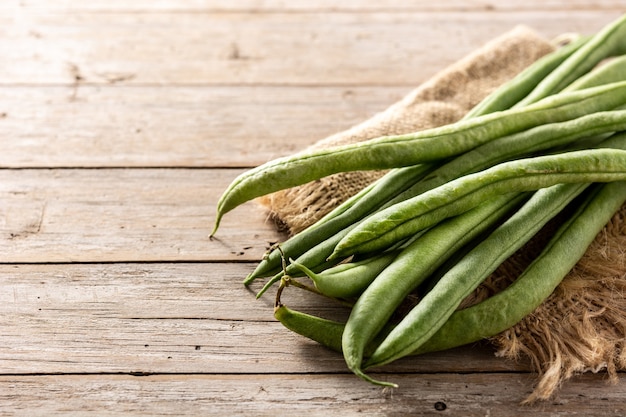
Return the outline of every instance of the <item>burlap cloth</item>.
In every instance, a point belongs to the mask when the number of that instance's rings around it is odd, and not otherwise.
[[[606,370],[610,381],[616,381],[618,370],[626,369],[626,354],[622,352],[626,329],[626,266],[624,258],[626,243],[626,204],[599,235],[584,257],[546,301],[520,323],[490,340],[499,355],[512,359],[529,358],[534,371],[538,373],[538,381],[527,402],[550,398],[563,382],[577,373]],[[349,129],[321,140],[309,148],[324,148],[339,144],[351,143],[385,135],[401,134],[447,124],[459,119],[492,91],[542,56],[554,50],[568,35],[548,41],[530,28],[519,26],[495,39],[439,73],[384,111]],[[379,171],[339,173],[308,184],[272,194],[259,199],[279,227],[293,234],[304,229],[349,197],[385,173]],[[549,232],[544,232],[504,263],[463,305],[469,305],[494,293],[516,278],[530,261]]]

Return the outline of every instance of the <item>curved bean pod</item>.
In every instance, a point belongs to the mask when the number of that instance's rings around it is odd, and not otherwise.
[[[364,379],[374,383],[379,383],[363,373],[361,369],[365,348],[381,330],[404,298],[432,273],[447,259],[470,241],[487,230],[514,208],[519,205],[524,197],[523,194],[506,195],[497,197],[464,214],[443,222],[432,228],[403,250],[389,266],[383,270],[361,295],[354,304],[342,335],[342,351],[348,368],[354,373]]]
[[[382,365],[409,354],[423,344],[444,324],[457,308],[460,303],[506,259],[529,240],[551,219],[586,188],[588,184],[561,184],[537,191],[525,205],[446,272],[430,292],[426,293],[420,301],[387,336],[366,362],[365,367]]]
[[[569,120],[589,113],[613,109],[626,103],[626,81],[588,89],[554,95],[521,109],[512,109],[462,121],[444,126],[406,135],[382,137],[355,144],[341,146],[280,158],[243,173],[232,182],[218,202],[215,225],[211,235],[215,234],[223,215],[243,203],[265,194],[306,183],[338,172],[395,168],[440,160],[452,157],[496,138],[546,123]]]
[[[588,36],[580,36],[568,44],[540,58],[521,72],[484,99],[466,114],[465,118],[470,118],[510,108],[526,96],[549,74],[590,39]]]
[[[439,222],[448,217],[460,214],[476,206],[490,197],[506,192],[531,191],[561,183],[592,182],[608,182],[626,179],[626,151],[615,149],[593,149],[522,159],[503,163],[483,171],[456,179],[416,197],[397,204],[373,215],[355,227],[339,242],[330,258],[338,258],[358,253],[364,253],[380,250],[401,239]]]
[[[626,200],[626,182],[616,182],[596,185],[597,190],[572,218],[560,228],[536,260],[506,289],[477,304],[454,313],[448,320],[429,340],[411,353],[416,354],[446,349],[467,344],[496,335],[503,331],[512,327],[537,308],[554,290],[565,276],[584,254],[587,248],[597,235]]]
[[[313,282],[317,290],[322,294],[330,297],[347,299],[356,297],[362,293],[367,287],[398,255],[398,251],[391,251],[355,262],[343,263],[325,270],[319,273],[315,273],[302,264],[292,260],[291,265],[305,273]]]
[[[274,317],[278,320],[287,328],[298,334],[309,338],[329,348],[339,352],[341,351],[341,333],[343,332],[344,324],[338,322],[314,316],[291,309],[281,303],[277,303],[274,310]]]
[[[552,72],[543,79],[528,96],[518,102],[514,107],[522,107],[556,93],[560,92],[570,84],[589,71],[605,58],[626,53],[626,14],[605,26],[585,43]]]
[[[393,196],[402,192],[433,170],[434,166],[430,164],[420,164],[420,165],[396,169],[388,173],[374,183],[361,193],[355,195],[355,201],[348,200],[334,211],[329,213],[320,220],[307,229],[291,237],[280,245],[281,251],[275,250],[267,254],[265,258],[260,262],[252,273],[243,281],[246,286],[257,278],[276,273],[281,264],[281,257],[296,258],[302,255],[312,247],[330,238],[339,231],[345,229],[377,208]],[[325,258],[333,251],[326,253]]]

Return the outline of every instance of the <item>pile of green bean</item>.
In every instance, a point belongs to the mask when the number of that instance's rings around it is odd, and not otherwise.
[[[274,316],[288,328],[342,353],[349,369],[361,378],[380,385],[396,386],[389,382],[372,379],[364,370],[387,364],[402,357],[459,346],[496,335],[519,322],[545,300],[586,251],[591,242],[626,200],[626,14],[591,36],[582,37],[544,57],[497,90],[456,123],[410,134],[382,137],[359,143],[292,155],[269,162],[242,174],[228,187],[219,202],[214,234],[223,215],[241,204],[262,195],[301,184],[335,173],[358,170],[389,169],[387,174],[333,210],[315,224],[272,249],[244,281],[247,285],[260,278],[268,279],[257,297],[279,282]],[[460,310],[461,302],[501,265],[557,216],[562,223],[537,257],[515,281],[504,290],[472,306]],[[351,309],[345,324],[288,309],[279,299],[287,285],[303,288],[339,301]],[[397,321],[398,310],[415,291],[420,301]]]

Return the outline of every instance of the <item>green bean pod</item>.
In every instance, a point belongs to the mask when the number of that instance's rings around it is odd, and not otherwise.
[[[616,20],[605,26],[547,76],[523,99],[518,102],[514,107],[522,107],[538,101],[550,95],[560,92],[573,82],[588,72],[604,59],[613,56],[626,54],[626,13]]]
[[[357,225],[353,224],[338,232],[322,242],[306,250],[303,254],[296,258],[297,262],[306,266],[312,270],[321,270],[336,265],[340,261],[328,261],[328,258],[333,251],[337,244],[350,230]],[[291,264],[287,264],[285,268],[270,278],[256,295],[257,298],[261,297],[269,288],[281,280],[284,274],[295,275],[302,271]]]
[[[341,335],[344,325],[338,322],[314,316],[291,309],[279,302],[275,307],[274,312],[274,317],[278,320],[288,329],[296,333],[309,338],[329,348],[339,352],[341,351]]]
[[[490,94],[466,114],[465,118],[470,118],[510,108],[520,101],[532,91],[542,80],[590,39],[588,36],[579,36],[568,44],[540,58],[517,75]]]
[[[358,261],[343,263],[327,269],[319,273],[315,273],[304,265],[292,260],[290,264],[305,273],[313,282],[317,290],[322,294],[330,297],[348,299],[359,296],[369,285],[398,255],[398,251],[391,251]]]
[[[430,229],[402,251],[387,268],[383,270],[361,295],[354,304],[342,336],[342,350],[348,368],[357,375],[366,380],[377,383],[360,370],[365,348],[383,328],[395,310],[408,294],[412,291],[449,257],[473,239],[491,227],[514,208],[518,206],[524,198],[523,194],[505,194],[492,199],[464,214],[443,222]]]
[[[560,184],[537,191],[525,205],[487,237],[445,273],[430,292],[426,293],[420,301],[387,336],[366,362],[364,367],[369,367],[382,365],[407,355],[424,343],[447,321],[463,300],[507,258],[527,242],[550,220],[586,188],[588,184]]]
[[[448,217],[457,215],[471,209],[492,196],[507,192],[531,191],[561,183],[620,181],[626,179],[626,151],[615,149],[592,149],[521,159],[503,163],[483,171],[459,178],[418,196],[378,212],[355,227],[338,243],[330,258],[339,258],[358,253],[364,253],[380,250],[401,239],[439,222]]]
[[[426,162],[440,161],[457,155],[496,138],[543,124],[568,120],[593,112],[609,110],[626,104],[626,81],[588,89],[554,95],[524,108],[507,110],[461,121],[451,124],[410,134],[377,138],[363,142],[310,152],[306,152],[274,160],[246,172],[235,179],[227,189],[218,202],[216,220],[212,235],[216,233],[223,215],[243,203],[269,193],[309,182],[338,172],[398,168]]]
[[[615,182],[595,185],[596,189],[568,222],[562,225],[536,260],[506,289],[475,305],[455,312],[446,322],[429,340],[411,353],[416,354],[446,349],[471,343],[486,338],[492,337],[512,327],[537,308],[554,290],[562,280],[581,258],[596,236],[626,201],[626,182]]]
[[[613,58],[593,71],[579,78],[562,91],[564,92],[573,91],[596,87],[605,84],[622,81],[626,79],[626,55]]]
[[[280,267],[282,257],[297,258],[314,246],[330,238],[339,231],[344,229],[361,219],[384,203],[388,199],[404,191],[434,169],[433,164],[422,164],[414,166],[396,169],[388,173],[346,202],[314,224],[307,229],[291,237],[280,245],[281,251],[275,250],[267,254],[265,258],[260,262],[252,273],[243,281],[247,286],[257,278],[275,274]],[[326,257],[332,252],[328,252],[325,256]]]
[[[295,258],[349,225],[359,221],[372,212],[416,196],[457,177],[481,170],[510,158],[527,156],[532,152],[560,146],[585,135],[589,136],[612,130],[624,130],[619,124],[619,115],[610,116],[597,125],[593,126],[603,112],[552,125],[557,130],[551,130],[550,125],[541,126],[489,142],[463,154],[433,171],[435,165],[423,164],[393,170],[345,202],[307,229],[291,237],[280,245],[284,256]],[[587,41],[589,37],[583,37],[539,60],[508,83],[497,89],[490,99],[470,112],[465,118],[475,117],[509,108],[513,97],[517,97],[537,82],[537,78],[576,50]],[[584,76],[563,91],[573,91],[593,87],[626,79],[626,57],[619,57]],[[243,284],[248,285],[257,278],[275,275],[281,271],[281,251],[274,250],[268,254],[246,278]],[[616,123],[612,128],[609,123]]]

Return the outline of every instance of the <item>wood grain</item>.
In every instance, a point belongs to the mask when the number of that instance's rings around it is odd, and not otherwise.
[[[478,0],[453,0],[437,3],[425,0],[382,0],[375,2],[367,0],[349,0],[338,3],[332,0],[318,0],[314,1],[294,0],[287,2],[279,0],[242,0],[235,2],[227,0],[164,0],[156,2],[149,0],[136,0],[132,2],[121,0],[99,0],[87,2],[76,0],[58,0],[51,4],[45,0],[22,0],[19,6],[23,8],[36,10],[40,8],[65,11],[90,10],[101,12],[116,11],[168,12],[177,11],[199,11],[222,12],[226,11],[259,12],[285,11],[312,12],[348,12],[359,13],[377,11],[393,11],[397,12],[416,11],[458,11],[531,10],[610,9],[620,9],[624,4],[619,0],[601,0],[590,3],[584,0],[532,0],[521,2],[498,2],[488,3]]]
[[[148,169],[134,170],[43,170],[0,170],[0,236],[4,241],[2,263],[161,261],[221,261],[257,261],[273,243],[284,239],[266,219],[266,214],[254,201],[242,206],[225,218],[215,239],[208,240],[212,229],[218,196],[241,170]]]
[[[406,94],[412,87],[201,86],[180,87],[113,86],[45,87],[3,86],[0,90],[0,137],[13,139],[0,141],[0,168],[43,167],[252,167],[278,157],[294,153],[331,134],[348,128],[383,110]]]
[[[0,48],[8,65],[0,66],[0,84],[135,84],[168,85],[172,84],[251,85],[416,85],[490,40],[520,24],[526,24],[549,38],[565,32],[592,33],[619,16],[620,10],[569,10],[543,13],[521,11],[509,12],[461,12],[431,13],[404,11],[400,13],[373,12],[369,13],[176,13],[70,13],[20,12],[15,17],[0,14]]]
[[[342,356],[287,330],[273,318],[273,290],[259,300],[241,284],[241,279],[249,270],[248,265],[215,263],[208,264],[6,265],[0,266],[0,286],[5,289],[0,296],[0,326],[3,330],[0,352],[0,373],[178,373],[255,373],[347,373]],[[414,372],[435,371],[456,372],[528,370],[528,364],[517,364],[495,358],[491,347],[481,347],[426,355],[382,368],[386,372]],[[285,292],[284,301],[294,308],[335,319],[346,319],[347,309],[295,288]]]
[[[624,12],[622,0],[530,0],[525,2],[358,0],[336,1],[116,0],[75,1],[13,0],[0,6],[0,191],[0,416],[147,415],[343,415],[606,416],[626,414],[624,381],[609,386],[604,372],[572,378],[553,399],[531,407],[518,405],[531,391],[536,379],[525,359],[516,363],[495,357],[492,347],[484,343],[402,360],[377,370],[377,376],[400,383],[400,390],[384,391],[363,382],[347,371],[342,356],[285,329],[272,315],[274,290],[257,300],[258,281],[248,290],[240,283],[271,244],[283,239],[256,204],[249,203],[226,215],[216,240],[208,240],[218,197],[232,179],[244,169],[300,149],[321,138],[369,118],[442,69],[520,23],[549,38],[564,32],[592,33]],[[308,293],[288,288],[282,300],[293,308],[339,320],[347,318],[348,309]]]
[[[408,415],[431,416],[448,415],[470,417],[496,416],[501,417],[516,417],[529,414],[537,417],[604,416],[623,416],[626,411],[623,381],[609,389],[602,376],[590,375],[575,378],[554,401],[532,406],[523,406],[519,404],[530,392],[530,378],[524,374],[483,373],[479,374],[421,374],[397,376],[402,388],[390,392],[356,381],[348,375],[259,375],[252,378],[246,375],[163,375],[136,377],[120,375],[33,376],[0,376],[0,402],[12,410],[11,415],[22,416],[45,415],[81,416],[87,413],[102,415],[172,416],[187,415],[242,415],[269,416],[284,415],[319,416],[333,414],[349,416],[404,416]]]

